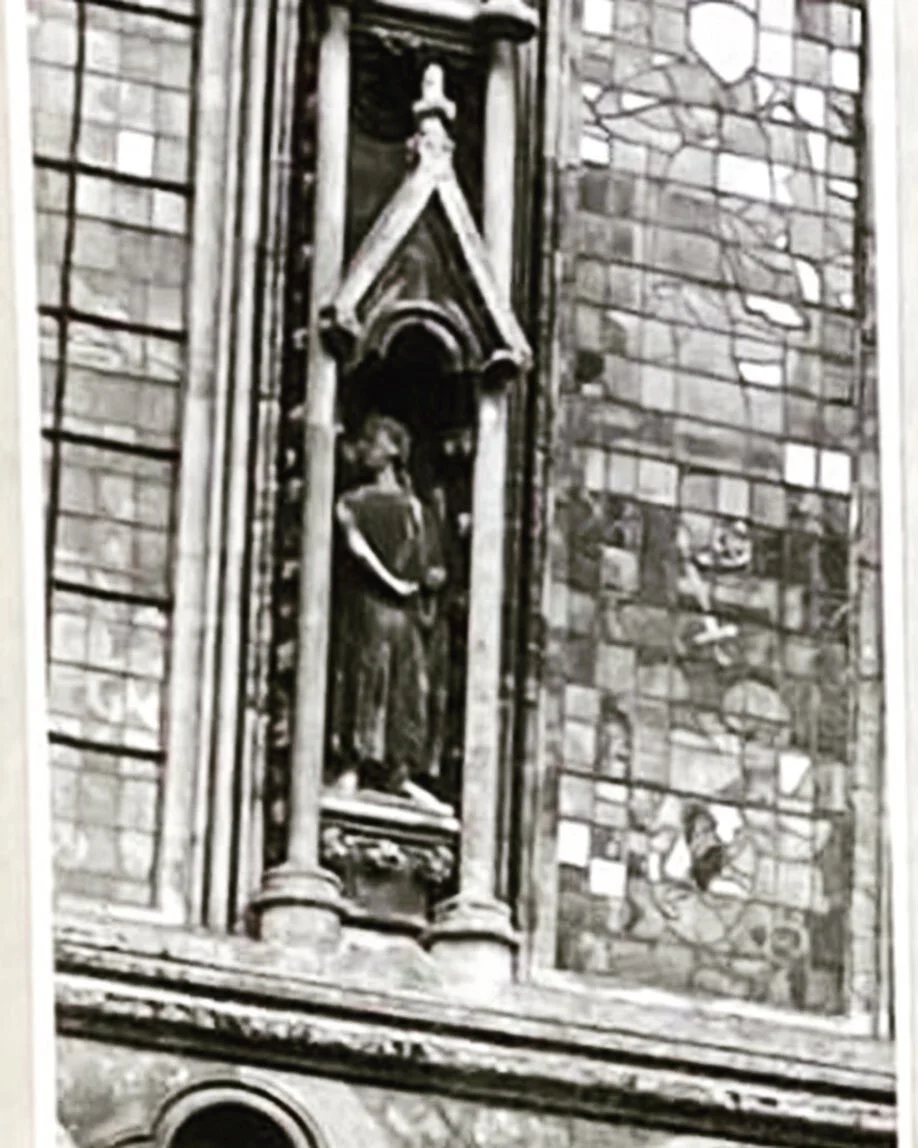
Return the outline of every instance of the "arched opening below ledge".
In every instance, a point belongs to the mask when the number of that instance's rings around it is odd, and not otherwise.
[[[241,1103],[221,1103],[195,1112],[178,1128],[169,1141],[168,1148],[297,1148],[290,1136],[270,1117],[254,1108]]]

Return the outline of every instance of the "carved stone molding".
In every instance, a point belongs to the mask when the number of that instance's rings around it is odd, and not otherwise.
[[[351,919],[382,924],[388,929],[416,934],[427,924],[430,904],[444,893],[455,873],[460,824],[455,819],[424,813],[403,802],[386,801],[382,796],[371,794],[345,799],[328,793],[323,800],[320,851],[321,863],[340,878],[352,906]]]
[[[537,7],[523,0],[370,0],[364,6],[367,18],[373,20],[386,19],[410,29],[419,28],[427,31],[431,25],[441,25],[455,33],[465,33],[479,40],[490,41],[500,39],[523,44],[537,34],[540,23]]]
[[[446,845],[434,843],[428,844],[407,844],[388,837],[350,831],[338,826],[327,826],[321,833],[321,860],[329,869],[345,871],[353,865],[374,874],[385,875],[406,874],[432,887],[439,887],[449,879],[455,868],[455,852]]]
[[[435,1079],[440,1092],[490,1103],[510,1103],[601,1120],[624,1120],[777,1145],[893,1145],[895,1136],[895,1079],[887,1047],[802,1028],[760,1033],[758,1045],[747,1038],[753,1026],[722,1015],[689,1010],[663,1018],[651,1004],[619,1006],[620,1021],[600,1020],[594,1003],[583,996],[568,1001],[568,1017],[546,1015],[547,1003],[508,987],[491,1006],[475,1008],[456,1001],[452,985],[424,995],[386,994],[286,967],[284,952],[248,942],[184,936],[164,930],[108,928],[96,941],[86,928],[58,932],[57,1013],[60,1033],[140,1047],[157,1047],[196,1056],[427,1089]],[[368,983],[367,969],[387,964],[374,948],[359,979]],[[784,1052],[755,1050],[770,1038]]]

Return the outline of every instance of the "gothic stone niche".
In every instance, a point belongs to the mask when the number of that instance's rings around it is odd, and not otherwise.
[[[409,145],[410,171],[355,253],[342,287],[325,312],[324,335],[340,364],[339,421],[342,431],[336,467],[335,519],[337,528],[330,668],[326,793],[322,839],[323,863],[341,874],[350,895],[374,920],[422,926],[431,900],[449,892],[458,835],[464,736],[463,704],[469,667],[465,651],[470,597],[470,553],[478,394],[504,384],[529,362],[526,341],[494,283],[485,249],[453,168],[453,143],[447,128],[456,110],[443,91],[443,71],[435,64],[425,71],[422,96],[413,107],[418,130]]]

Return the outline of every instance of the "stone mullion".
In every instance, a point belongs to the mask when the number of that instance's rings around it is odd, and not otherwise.
[[[568,2],[549,7],[544,33],[544,141],[542,151],[545,183],[539,252],[541,272],[536,334],[538,381],[533,437],[534,462],[531,565],[528,629],[529,637],[523,794],[524,850],[520,912],[526,947],[524,977],[554,965],[557,924],[557,875],[554,852],[557,817],[554,793],[562,750],[561,737],[564,684],[560,664],[566,620],[566,574],[563,568],[564,540],[559,533],[559,504],[566,490],[564,463],[553,456],[559,442],[564,442],[562,393],[573,366],[565,350],[573,323],[574,304],[570,290],[577,237],[576,199],[579,170],[576,153],[580,117],[578,75],[582,48],[579,27]]]
[[[214,749],[213,834],[208,869],[207,923],[224,931],[235,924],[240,831],[247,820],[250,788],[250,763],[239,751],[241,730],[246,719],[244,658],[251,630],[252,501],[250,491],[250,467],[254,437],[260,430],[257,378],[261,364],[257,353],[261,309],[258,298],[263,272],[262,240],[263,162],[266,100],[270,89],[269,67],[270,11],[257,4],[251,13],[243,49],[245,63],[240,128],[240,188],[233,263],[230,269],[233,291],[232,331],[233,395],[227,445],[225,523],[220,552],[224,567],[221,608],[219,675],[216,708],[217,725]]]
[[[290,224],[288,214],[297,126],[294,122],[298,96],[297,67],[301,51],[308,51],[310,24],[304,28],[307,43],[301,45],[298,26],[312,14],[301,10],[300,0],[281,0],[274,15],[274,35],[277,46],[274,67],[261,116],[269,120],[268,161],[265,174],[263,260],[259,269],[260,329],[255,345],[259,366],[254,412],[256,435],[253,451],[253,485],[249,539],[249,599],[252,603],[242,702],[244,707],[240,757],[239,844],[231,909],[237,922],[243,919],[264,869],[266,779],[271,733],[271,678],[275,601],[275,537],[279,489],[277,459],[285,413],[282,402],[283,362],[286,334],[284,322]]]
[[[511,978],[517,939],[511,926],[509,905],[498,896],[502,784],[501,771],[502,666],[504,651],[505,594],[507,547],[506,512],[510,402],[506,388],[481,388],[478,399],[478,421],[473,489],[469,623],[462,798],[463,821],[458,895],[439,907],[430,938],[434,953],[462,979],[478,988]],[[516,49],[511,41],[496,37],[492,47],[486,95],[483,206],[483,232],[496,285],[508,306],[512,297],[514,260],[514,181],[516,161]]]
[[[532,522],[535,457],[533,451],[533,423],[539,397],[535,371],[511,390],[509,429],[510,460],[507,491],[507,539],[505,567],[508,573],[505,610],[502,696],[501,795],[499,833],[498,886],[499,895],[513,904],[520,888],[522,771],[526,760],[525,733],[530,656],[529,620],[530,573],[533,551],[539,545],[538,533]],[[532,239],[541,236],[542,176],[540,157],[541,87],[538,73],[539,45],[531,43],[518,52],[518,149],[514,185],[515,191],[513,303],[518,314],[525,317],[525,326],[531,330],[535,319],[534,306],[539,293],[534,284],[543,266]]]
[[[231,366],[231,283],[237,162],[235,156],[244,69],[239,53],[244,0],[232,4],[207,3],[204,7],[195,110],[196,140],[194,167],[195,196],[188,295],[190,304],[186,383],[182,413],[182,466],[175,548],[175,567],[166,781],[164,791],[157,896],[159,910],[169,921],[198,920],[205,911],[205,877],[208,828],[212,825],[210,771],[217,726],[216,701],[223,588],[219,557],[222,546],[222,509],[227,421],[234,381]]]
[[[853,1023],[873,1032],[884,1026],[879,1014],[884,986],[880,983],[882,929],[884,835],[881,825],[884,816],[883,674],[880,623],[882,609],[878,519],[880,506],[874,289],[873,274],[873,206],[871,158],[870,73],[866,66],[860,129],[862,164],[858,210],[857,284],[860,318],[855,366],[857,394],[860,412],[852,546],[849,573],[849,592],[852,605],[849,629],[851,680],[850,758],[852,763],[853,844],[849,950],[846,956],[847,1007]]]
[[[347,171],[347,115],[350,87],[350,13],[347,4],[333,0],[326,6],[326,22],[320,46],[317,104],[317,150],[319,159],[315,188],[306,390],[304,409],[304,485],[299,556],[300,598],[298,612],[296,663],[296,703],[290,771],[287,856],[284,864],[266,872],[257,902],[263,936],[312,942],[333,934],[340,921],[339,881],[319,863],[319,826],[324,767],[326,699],[330,611],[337,364],[319,334],[321,307],[338,287],[344,267]]]
[[[301,433],[303,399],[305,394],[307,340],[304,316],[308,315],[312,254],[312,196],[315,179],[315,101],[317,78],[319,22],[315,6],[294,1],[298,9],[298,26],[288,53],[288,85],[293,92],[287,124],[280,128],[277,157],[278,190],[276,246],[276,287],[267,290],[276,294],[277,310],[272,333],[277,377],[278,429],[269,466],[274,468],[276,488],[272,528],[272,570],[270,636],[267,672],[269,686],[267,744],[265,748],[262,824],[263,846],[258,869],[279,864],[285,857],[291,731],[295,704],[295,632],[299,587],[299,528],[294,525],[300,514],[303,463]]]

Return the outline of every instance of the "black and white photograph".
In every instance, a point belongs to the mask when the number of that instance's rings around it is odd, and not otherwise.
[[[918,229],[918,22],[908,0],[7,0],[0,16],[0,340],[0,629],[3,645],[0,895],[5,1033],[0,1109],[11,1113],[10,1144],[35,1148],[910,1148],[918,1139],[918,769]]]

